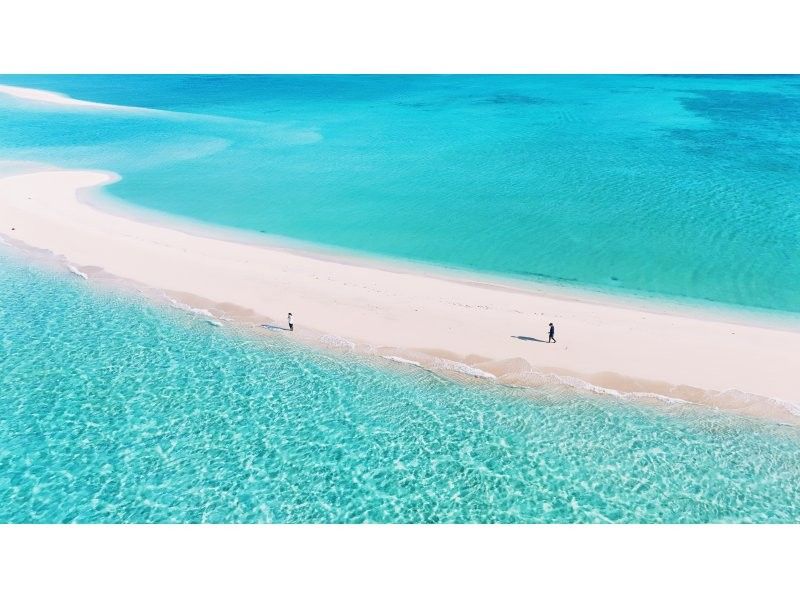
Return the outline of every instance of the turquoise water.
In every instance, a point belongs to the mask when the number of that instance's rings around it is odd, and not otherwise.
[[[570,76],[325,76],[2,76],[0,83],[45,88],[88,100],[158,109],[165,112],[145,114],[45,107],[0,97],[0,157],[37,160],[61,165],[112,169],[125,177],[110,190],[128,202],[193,218],[364,252],[604,290],[800,313],[800,77]]]
[[[458,385],[421,370],[337,358],[299,348],[279,337],[248,338],[209,326],[202,318],[153,306],[117,293],[89,289],[83,280],[30,266],[0,251],[0,522],[690,522],[735,521],[800,522],[800,433],[797,429],[686,408],[653,409],[549,389],[527,395],[511,389]]]
[[[124,176],[110,191],[127,202],[173,214],[350,250],[603,290],[800,313],[800,77],[360,77],[0,76],[0,83],[42,88],[89,100],[158,110],[144,113],[45,106],[0,96],[0,158],[115,170]],[[557,386],[533,391],[450,382],[418,369],[310,351],[276,335],[254,339],[210,326],[202,318],[156,306],[32,264],[0,246],[0,522],[589,522],[800,522],[800,430],[689,407],[654,408],[602,399]]]

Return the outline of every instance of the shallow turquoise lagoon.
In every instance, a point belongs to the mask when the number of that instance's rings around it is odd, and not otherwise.
[[[56,165],[112,169],[125,177],[110,192],[131,203],[197,219],[362,252],[611,291],[800,313],[800,77],[560,76],[103,76],[0,76],[1,83],[50,89],[88,100],[161,110],[146,114],[39,106],[0,96],[0,157],[45,161]]]
[[[420,370],[387,364],[384,368],[350,357],[334,357],[300,348],[280,337],[250,338],[208,325],[202,318],[153,306],[123,294],[88,289],[85,281],[28,265],[0,251],[0,522],[618,522],[800,521],[800,432],[793,428],[741,419],[696,408],[648,408],[549,389],[531,394],[501,387],[460,385]]]
[[[104,168],[124,175],[110,192],[134,204],[196,219],[361,252],[618,292],[800,313],[800,77],[362,77],[0,76],[0,82],[58,91],[83,99],[158,110],[144,113],[45,106],[0,96],[0,159],[32,160],[70,167]],[[653,408],[602,399],[557,387],[525,391],[484,384],[457,384],[418,369],[302,349],[279,335],[253,339],[211,326],[202,318],[154,305],[31,265],[9,250],[0,252],[0,522],[402,522],[747,521],[800,522],[800,431],[681,405]]]

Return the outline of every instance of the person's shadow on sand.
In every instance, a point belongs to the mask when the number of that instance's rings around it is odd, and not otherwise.
[[[512,338],[514,338],[525,341],[530,341],[537,342],[546,343],[546,341],[534,337],[526,336],[512,335]]]
[[[269,324],[262,324],[261,327],[269,330],[276,331],[278,330],[283,331],[289,331],[289,328],[286,328]]]

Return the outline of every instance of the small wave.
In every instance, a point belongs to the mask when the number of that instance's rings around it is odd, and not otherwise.
[[[543,383],[548,383],[555,384],[599,395],[611,396],[622,399],[654,399],[669,404],[691,404],[693,402],[678,398],[651,392],[641,391],[637,391],[625,392],[593,384],[577,377],[546,373],[530,372],[526,376],[538,378]]]
[[[206,322],[211,325],[217,327],[222,327],[223,325],[222,323],[216,320],[212,319],[207,319]]]
[[[618,392],[619,396],[626,399],[651,399],[660,401],[669,404],[696,404],[687,400],[651,392],[637,391],[633,391],[631,392]]]
[[[433,364],[433,369],[453,371],[475,377],[490,379],[496,379],[495,375],[476,368],[464,363],[441,358],[436,358]]]
[[[195,308],[174,299],[170,297],[168,297],[169,302],[174,308],[191,313],[213,319],[214,316],[209,310],[201,308]]]
[[[422,367],[422,364],[416,361],[407,359],[400,357],[392,355],[381,355],[382,358],[392,361],[405,364],[413,365],[418,367]]]
[[[85,280],[89,279],[88,278],[88,275],[72,265],[68,265],[67,267],[70,272],[75,275]]]

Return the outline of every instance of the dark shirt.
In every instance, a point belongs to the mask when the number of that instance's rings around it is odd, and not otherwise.
[[[554,330],[555,332],[554,326],[551,325],[549,329],[549,334],[550,336],[554,336]]]

